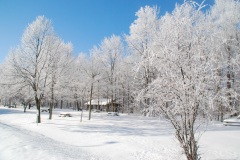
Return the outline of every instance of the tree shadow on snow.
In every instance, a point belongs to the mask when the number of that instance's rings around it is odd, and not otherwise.
[[[162,121],[140,120],[129,121],[124,119],[121,120],[114,120],[108,121],[109,123],[104,122],[102,125],[101,122],[100,122],[96,124],[85,124],[84,121],[82,125],[68,124],[63,124],[58,126],[60,129],[71,132],[91,133],[95,133],[112,134],[124,136],[155,136],[164,135],[166,136],[174,133],[174,131],[171,125],[167,122]]]
[[[30,112],[26,111],[25,113],[22,108],[22,110],[19,110],[19,107],[18,109],[12,108],[0,108],[0,115],[3,114],[28,114],[29,112],[29,115],[33,111]]]

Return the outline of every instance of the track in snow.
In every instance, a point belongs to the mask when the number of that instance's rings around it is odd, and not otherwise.
[[[83,151],[80,147],[74,146],[59,142],[49,138],[37,133],[22,129],[11,126],[0,122],[0,160],[12,160],[16,159],[21,160],[39,160],[43,159],[54,160],[99,160],[102,159],[90,154],[85,151]]]

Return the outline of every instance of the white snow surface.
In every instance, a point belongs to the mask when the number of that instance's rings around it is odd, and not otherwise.
[[[174,135],[174,131],[169,122],[163,119],[135,116],[123,114],[119,116],[109,116],[105,113],[92,113],[92,119],[88,121],[88,112],[83,112],[83,121],[80,123],[80,118],[81,112],[66,110],[55,109],[52,120],[48,120],[48,113],[42,113],[42,123],[36,125],[36,109],[32,108],[25,113],[23,112],[23,108],[8,108],[1,106],[0,109],[0,160],[40,160],[44,159],[51,160],[177,160],[184,160],[186,159],[180,146]],[[202,134],[199,144],[202,159],[211,160],[240,160],[240,126],[225,126],[219,122],[212,122]],[[60,112],[72,113],[72,117],[59,117]]]

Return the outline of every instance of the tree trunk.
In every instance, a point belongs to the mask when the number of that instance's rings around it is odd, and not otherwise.
[[[223,114],[224,116],[223,106],[221,102],[220,105],[220,121],[223,122]]]
[[[80,106],[78,100],[77,103],[77,110],[80,111]]]
[[[81,115],[80,122],[82,122],[83,113],[83,109],[81,112]]]
[[[113,92],[112,90],[111,100],[112,112],[115,112],[115,107],[113,101]]]
[[[54,102],[54,82],[52,82],[51,87],[51,100],[49,110],[49,118],[51,121],[52,117],[52,113]]]
[[[230,92],[230,91],[232,88],[232,83],[233,73],[233,69],[231,61],[232,57],[231,53],[231,49],[228,45],[227,47],[228,56],[228,60],[227,64],[228,62],[227,71],[227,95],[226,95],[228,99],[229,108],[231,111],[232,107],[232,96]]]
[[[180,143],[182,148],[183,148],[185,154],[187,158],[187,160],[199,160],[200,158],[198,152],[198,144],[196,140],[195,141],[195,136],[193,128],[194,123],[189,122],[193,120],[187,119],[189,120],[185,119],[184,122],[182,122],[185,127],[183,127],[176,129],[176,137]],[[175,123],[174,123],[172,124],[177,124]]]
[[[130,87],[128,82],[127,96],[127,113],[130,114],[130,109],[129,105],[130,101],[129,103],[130,99]]]
[[[54,105],[54,109],[57,108],[58,108],[58,104],[59,102],[58,99]]]
[[[61,100],[60,109],[64,108],[63,107],[63,100]]]
[[[27,104],[24,103],[24,112],[26,112]]]
[[[125,109],[125,94],[123,93],[125,93],[123,89],[122,98],[122,113],[124,113]]]
[[[93,87],[93,82],[91,85],[90,95],[90,99],[89,112],[89,121],[91,118],[91,107],[92,109],[91,104],[92,99]]]
[[[41,106],[41,102],[39,98],[38,99],[37,95],[35,95],[35,100],[37,108],[37,118],[36,123],[41,123],[41,111],[40,110]]]

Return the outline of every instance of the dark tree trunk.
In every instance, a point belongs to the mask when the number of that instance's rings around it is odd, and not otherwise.
[[[58,104],[59,102],[58,99],[54,105],[54,109],[57,108],[58,108]]]
[[[63,107],[63,100],[61,100],[60,109],[64,108]]]
[[[37,108],[37,118],[36,123],[41,123],[41,110],[40,112],[41,105],[41,101],[37,96],[36,94],[35,99],[35,100]]]
[[[112,112],[115,112],[115,107],[113,101],[113,92],[112,90],[111,100]]]
[[[227,64],[228,62],[227,71],[227,93],[228,103],[230,107],[230,111],[231,110],[233,106],[232,101],[232,96],[230,92],[230,91],[232,88],[233,76],[234,78],[233,73],[233,69],[231,61],[232,57],[231,50],[230,46],[227,46],[228,57],[228,61]]]
[[[223,122],[223,114],[224,116],[223,106],[224,105],[220,104],[220,121]]]
[[[51,121],[52,117],[52,114],[54,102],[54,84],[52,81],[51,90],[51,100],[49,110],[49,118]]]
[[[24,103],[24,112],[26,112],[27,104]]]
[[[77,103],[77,110],[80,111],[80,106],[78,100]]]
[[[91,118],[91,108],[92,108],[91,104],[93,91],[93,82],[91,85],[90,95],[90,99],[89,112],[89,121]]]

